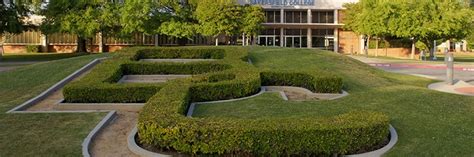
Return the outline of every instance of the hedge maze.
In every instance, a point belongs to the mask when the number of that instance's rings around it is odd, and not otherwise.
[[[248,63],[248,49],[239,47],[214,48],[208,47],[173,48],[142,48],[125,49],[114,57],[105,61],[97,66],[84,78],[68,85],[64,90],[64,94],[66,102],[97,103],[105,103],[118,102],[122,103],[147,102],[140,114],[138,124],[138,139],[143,147],[153,150],[174,150],[182,153],[198,155],[220,155],[227,154],[253,156],[280,155],[327,155],[352,153],[368,149],[384,141],[388,137],[389,118],[382,113],[374,112],[351,112],[331,117],[321,118],[272,118],[250,119],[214,118],[190,118],[185,116],[190,103],[195,102],[222,100],[244,97],[258,93],[262,85],[294,86],[303,87],[315,92],[328,93],[337,93],[342,91],[343,85],[342,79],[336,75],[324,72],[261,70]],[[178,79],[159,84],[119,84],[115,83],[124,75],[142,75],[163,74],[193,74],[191,78]],[[215,59],[217,60],[187,63],[151,62],[142,62],[141,59]]]

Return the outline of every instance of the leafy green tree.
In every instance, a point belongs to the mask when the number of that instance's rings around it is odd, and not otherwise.
[[[40,14],[46,17],[41,27],[42,32],[48,34],[60,32],[73,34],[77,36],[77,47],[76,52],[87,52],[87,40],[95,37],[97,33],[111,33],[112,28],[117,28],[118,23],[116,19],[119,14],[116,11],[118,6],[107,0],[95,0],[91,1],[87,0],[50,0],[46,8],[39,12]]]
[[[200,26],[199,30],[200,30],[201,34],[209,36],[213,36],[216,40],[216,45],[218,45],[218,41],[217,36],[221,34],[228,35],[234,35],[239,33],[239,28],[241,12],[241,8],[235,0],[223,0],[219,1],[211,0],[201,0],[198,4],[195,14],[199,22]]]
[[[262,7],[261,6],[251,5],[245,5],[247,6],[243,6],[242,13],[243,15],[241,21],[241,29],[242,33],[244,33],[247,38],[255,37],[263,28],[262,23],[263,23],[265,19],[265,15]]]
[[[349,5],[349,15],[356,19],[348,21],[346,28],[353,30],[358,33],[369,36],[384,36],[388,35],[403,38],[409,38],[413,40],[413,45],[418,41],[423,42],[430,50],[431,59],[434,57],[434,40],[464,39],[470,31],[470,27],[472,23],[472,11],[467,8],[461,1],[441,0],[420,0],[416,1],[394,0],[388,1],[366,0],[362,0],[357,4]],[[414,57],[414,48],[412,54]]]
[[[30,25],[23,20],[23,19],[27,17],[30,10],[28,10],[28,6],[32,4],[31,1],[19,0],[15,1],[11,0],[7,3],[7,2],[2,0],[0,3],[0,57],[3,56],[4,51],[3,46],[5,41],[9,35],[10,34],[17,34],[22,32],[30,27]],[[35,2],[37,1],[32,1]]]
[[[177,37],[179,45],[184,46],[187,40],[189,40],[194,36],[198,35],[198,28],[199,30],[198,21],[194,15],[198,2],[197,0],[192,0],[182,1],[183,3],[179,1],[173,0],[165,0],[160,2],[160,8],[167,11],[162,12],[161,16],[166,19],[160,26],[157,33],[162,34],[173,37]]]

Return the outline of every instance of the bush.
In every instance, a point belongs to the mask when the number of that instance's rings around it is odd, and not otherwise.
[[[179,47],[181,48],[150,48],[138,50],[135,57],[135,60],[146,59],[178,59],[176,58],[185,59],[223,59],[225,50],[221,49],[211,48],[185,48]]]
[[[185,63],[152,63],[136,62],[124,64],[122,66],[125,74],[130,75],[143,75],[166,74],[199,74],[220,71],[222,71],[230,68],[230,66],[224,64],[213,62],[207,62]]]
[[[37,45],[27,45],[26,48],[27,53],[38,53],[39,51],[39,46]]]
[[[260,91],[261,83],[259,77],[258,72],[247,71],[243,72],[235,71],[229,71],[236,75],[232,80],[222,79],[227,74],[222,74],[212,75],[208,78],[208,82],[194,83],[190,88],[191,96],[191,100],[194,102],[224,100],[245,97],[254,94],[258,93]],[[216,83],[216,77],[222,77]]]
[[[193,95],[192,84],[185,81],[169,84],[149,100],[140,115],[138,125],[140,142],[146,146],[154,149],[161,148],[177,150],[182,153],[197,154],[224,154],[245,155],[251,154],[257,156],[278,156],[303,155],[301,156],[321,155],[344,154],[367,149],[384,141],[388,134],[388,117],[381,113],[371,112],[352,112],[332,117],[322,118],[311,118],[295,119],[289,118],[253,119],[207,118],[200,119],[194,118],[187,118],[183,116]]]
[[[384,114],[371,112],[352,112],[331,117],[311,118],[297,118],[240,119],[222,118],[188,118],[184,116],[188,109],[191,102],[208,101],[245,97],[259,92],[261,85],[287,85],[304,87],[316,92],[340,92],[342,88],[342,79],[329,73],[270,71],[262,72],[246,62],[248,57],[247,49],[234,47],[224,49],[202,48],[195,50],[188,48],[135,48],[125,49],[112,59],[105,61],[97,66],[84,78],[68,85],[64,90],[65,99],[70,102],[147,102],[139,116],[138,128],[139,140],[142,145],[154,149],[173,149],[179,152],[197,155],[205,155],[228,154],[240,156],[247,155],[263,156],[318,155],[344,154],[367,149],[385,140],[388,134],[388,118]],[[192,78],[179,79],[170,81],[165,84],[115,84],[121,77],[128,74],[194,74]],[[217,61],[210,62],[182,63],[148,63],[133,61],[145,58],[222,58]]]
[[[318,75],[313,75],[308,73],[298,72],[269,71],[265,71],[260,73],[260,77],[261,79],[262,85],[267,86],[291,86],[302,87],[318,93],[338,93],[342,92],[343,84],[342,78],[331,74],[327,74],[323,72],[319,72]]]
[[[121,65],[127,62],[115,59],[111,59],[103,62],[96,66],[90,73],[80,80],[69,84],[64,88],[63,93],[65,101],[71,103],[144,103],[160,89],[164,84],[117,84],[124,74]]]

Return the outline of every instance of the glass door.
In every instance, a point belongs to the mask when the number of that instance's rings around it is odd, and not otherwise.
[[[278,46],[279,44],[279,42],[276,36],[259,36],[258,39],[258,45],[263,46]]]
[[[307,47],[307,39],[306,37],[298,36],[286,36],[285,39],[285,46],[287,47],[291,47],[298,48]]]
[[[286,45],[285,43],[286,47],[293,47],[294,46],[293,43],[293,37],[287,37],[289,36],[285,37],[287,39],[285,41]]]

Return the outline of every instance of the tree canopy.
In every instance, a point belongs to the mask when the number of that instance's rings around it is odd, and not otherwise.
[[[420,0],[416,1],[396,0],[382,0],[361,0],[360,2],[346,5],[348,18],[354,18],[346,21],[346,28],[362,35],[373,36],[391,36],[403,38],[410,38],[423,43],[431,50],[433,47],[433,41],[438,40],[461,39],[465,38],[471,30],[470,27],[473,23],[472,12],[462,1],[440,0]]]
[[[244,7],[239,5],[236,0],[222,0],[218,1],[212,0],[135,0],[118,1],[114,0],[49,0],[48,4],[40,0],[15,0],[16,4],[6,5],[0,2],[0,29],[1,33],[21,33],[25,25],[24,18],[32,14],[37,14],[45,17],[39,29],[45,34],[62,33],[71,34],[77,36],[77,52],[87,52],[86,45],[87,41],[95,37],[99,33],[103,36],[125,37],[133,35],[135,33],[144,33],[148,35],[161,34],[178,38],[181,44],[185,44],[186,39],[190,39],[199,34],[216,37],[221,34],[232,36],[242,33],[249,35],[255,35],[261,28],[261,24],[264,18],[263,10],[259,7],[255,6],[248,6]],[[29,2],[29,6],[21,5],[24,1]]]

